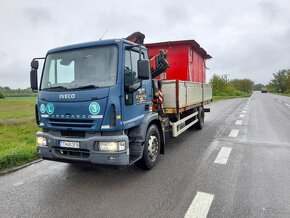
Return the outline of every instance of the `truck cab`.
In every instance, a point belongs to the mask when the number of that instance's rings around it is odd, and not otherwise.
[[[147,49],[142,46],[123,39],[103,40],[56,48],[47,52],[44,63],[39,87],[37,77],[38,62],[35,58],[31,64],[31,88],[38,93],[38,99],[35,108],[37,125],[43,129],[36,134],[37,140],[37,151],[40,157],[51,160],[67,162],[87,162],[95,164],[120,165],[128,165],[138,161],[150,170],[156,163],[158,155],[163,150],[164,142],[164,132],[162,126],[161,118],[157,112],[152,111],[152,84]]]

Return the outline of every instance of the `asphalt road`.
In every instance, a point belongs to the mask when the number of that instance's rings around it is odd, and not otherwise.
[[[215,102],[210,105],[211,113],[206,114],[205,126],[202,131],[188,130],[177,138],[168,138],[165,153],[161,158],[158,165],[152,171],[144,171],[134,166],[126,168],[96,167],[86,167],[54,162],[43,161],[13,173],[0,177],[0,217],[172,217],[290,217],[290,98],[276,95],[255,92],[250,99],[237,99]]]

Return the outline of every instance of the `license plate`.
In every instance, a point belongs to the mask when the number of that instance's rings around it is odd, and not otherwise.
[[[59,141],[59,147],[68,148],[80,148],[79,142],[65,141]]]

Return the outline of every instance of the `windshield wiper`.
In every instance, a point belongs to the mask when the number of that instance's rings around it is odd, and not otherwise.
[[[68,89],[66,87],[62,86],[53,86],[55,87],[51,87],[40,89],[43,90],[47,91],[50,90],[58,90],[65,91]]]
[[[80,86],[76,88],[68,89],[71,90],[76,90],[89,89],[95,89],[100,87],[93,85],[87,85],[85,86]]]

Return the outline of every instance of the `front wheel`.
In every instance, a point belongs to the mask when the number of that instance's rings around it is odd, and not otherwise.
[[[156,165],[159,158],[160,148],[160,135],[159,130],[156,125],[152,124],[148,129],[146,135],[146,139],[144,143],[144,146],[143,155],[142,159],[137,162],[136,164],[141,167],[149,170],[153,168]]]

